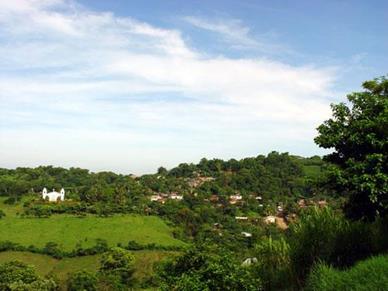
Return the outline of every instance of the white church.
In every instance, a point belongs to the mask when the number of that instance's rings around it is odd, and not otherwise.
[[[56,192],[54,188],[52,192],[47,192],[47,190],[45,187],[42,192],[42,197],[44,200],[48,199],[48,201],[53,202],[60,201],[64,201],[65,194],[65,190],[63,188],[59,191],[61,192]]]

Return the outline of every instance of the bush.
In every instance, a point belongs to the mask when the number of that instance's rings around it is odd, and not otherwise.
[[[374,234],[372,230],[373,225],[368,224],[361,222],[346,222],[338,231],[334,240],[333,248],[329,257],[326,262],[336,267],[349,267],[359,260],[365,259],[375,252],[374,239]]]
[[[261,240],[260,243],[255,246],[255,254],[258,260],[258,261],[253,267],[258,276],[262,279],[265,290],[286,290],[292,280],[292,274],[289,255],[290,249],[288,243],[283,238],[279,240],[274,240],[270,237]]]
[[[130,251],[118,247],[114,247],[102,255],[100,262],[100,272],[106,277],[117,277],[122,284],[127,285],[131,285],[132,276],[134,272],[134,257]]]
[[[20,281],[16,282],[15,282],[9,285],[9,290],[12,291],[51,291],[58,290],[58,286],[56,282],[54,280],[50,279],[40,279],[28,284],[27,284]]]
[[[144,248],[144,247],[135,241],[132,240],[128,242],[127,249],[130,250],[140,250]]]
[[[69,276],[67,282],[67,290],[72,291],[76,291],[80,290],[87,291],[92,291],[97,290],[97,279],[95,275],[86,271],[77,271],[79,272],[71,273]]]
[[[303,213],[299,221],[291,225],[290,230],[290,243],[291,251],[290,256],[293,267],[297,274],[299,279],[303,281],[309,272],[314,263],[320,261],[328,262],[332,256],[338,234],[343,228],[345,224],[345,220],[337,215],[331,210],[328,207],[321,210],[317,208],[314,208]]]
[[[38,277],[35,272],[34,268],[23,263],[19,261],[12,261],[0,265],[0,290],[9,290],[10,284],[17,282],[28,284],[38,280]]]
[[[317,291],[326,291],[349,290],[356,291],[379,290],[388,290],[388,256],[379,256],[363,261],[361,261],[349,270],[341,271],[335,269],[325,264],[319,264],[314,267],[308,279],[307,283],[306,290]]]
[[[43,253],[51,256],[58,259],[63,258],[64,254],[60,249],[57,243],[53,242],[48,242],[45,246],[42,251]]]
[[[213,252],[207,251],[201,248],[193,248],[188,250],[181,256],[174,260],[161,263],[158,267],[158,274],[161,281],[161,290],[239,290],[261,290],[261,281],[257,277],[253,275],[250,269],[242,267],[240,262],[235,259],[232,254],[224,251],[219,255]]]
[[[12,241],[1,241],[0,244],[0,252],[12,250],[16,250],[19,246],[20,248],[19,244],[11,242]]]

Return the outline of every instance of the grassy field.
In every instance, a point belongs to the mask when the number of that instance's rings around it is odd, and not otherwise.
[[[21,211],[17,206],[9,206],[4,204],[0,200],[0,208],[6,213],[6,217],[0,220],[0,240],[8,240],[26,246],[33,245],[41,248],[48,242],[57,242],[63,250],[70,251],[79,243],[84,247],[90,247],[94,245],[96,239],[100,238],[106,240],[111,247],[119,243],[126,245],[131,239],[141,244],[146,244],[153,243],[165,246],[183,246],[184,243],[172,237],[171,229],[163,220],[155,216],[125,215],[116,215],[108,218],[104,218],[93,216],[87,216],[83,218],[69,215],[55,215],[49,218],[21,218],[15,214]]]
[[[25,252],[17,252],[10,251],[6,252],[0,252],[0,263],[2,263],[13,260],[19,260],[34,266],[39,275],[44,276],[53,273],[63,284],[66,280],[68,273],[80,270],[86,270],[92,272],[96,272],[99,267],[99,263],[100,255],[71,258],[67,258],[60,260],[44,255]],[[141,282],[153,274],[153,269],[154,263],[159,261],[166,257],[178,255],[176,252],[158,251],[134,251],[133,253],[135,257],[135,269],[134,278]]]
[[[322,172],[322,171],[320,166],[312,165],[304,165],[303,168],[304,174],[309,178],[316,178],[320,176]]]
[[[355,266],[346,270],[338,270],[332,267],[321,264],[316,266],[310,275],[306,290],[321,291],[326,291],[347,290],[351,291],[388,290],[388,256],[381,256],[373,257],[363,261],[358,262]]]

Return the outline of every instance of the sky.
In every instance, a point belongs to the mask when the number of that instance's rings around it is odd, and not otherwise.
[[[388,74],[388,2],[347,0],[330,1],[291,1],[215,0],[211,1],[83,0],[0,0],[0,167],[7,168],[46,165],[86,168],[90,170],[140,174],[155,172],[160,165],[170,168],[182,162],[197,162],[202,158],[238,159],[268,153],[274,150],[304,156],[321,155],[327,152],[313,143],[317,126],[330,117],[330,104],[345,101],[348,93],[361,90],[362,81]]]

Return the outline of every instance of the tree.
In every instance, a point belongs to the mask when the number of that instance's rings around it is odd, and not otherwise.
[[[186,251],[183,255],[172,261],[162,262],[158,268],[158,274],[162,282],[161,290],[239,290],[261,290],[261,281],[253,275],[249,268],[242,267],[240,262],[235,259],[232,254],[225,251],[220,255],[211,250],[206,250],[200,247],[195,247]]]
[[[160,175],[164,175],[165,177],[168,173],[167,169],[163,167],[159,167],[157,171],[157,173]]]
[[[92,291],[97,290],[97,279],[95,275],[86,271],[83,270],[70,274],[67,281],[67,290],[72,291],[84,290],[85,291]]]
[[[19,261],[12,261],[0,265],[0,290],[8,290],[10,284],[17,282],[26,283],[24,284],[29,284],[39,279],[35,272],[34,268],[23,263]]]
[[[347,216],[354,219],[365,219],[372,220],[378,215],[382,216],[388,213],[388,95],[388,78],[383,77],[363,83],[364,91],[350,94],[347,97],[349,104],[341,103],[331,105],[333,117],[326,121],[318,127],[319,134],[314,141],[321,147],[334,150],[335,151],[324,158],[335,165],[331,172],[331,177],[336,189],[348,197],[348,202],[345,208]]]
[[[131,282],[132,277],[134,270],[134,257],[131,252],[124,249],[118,247],[114,247],[107,252],[103,254],[100,263],[100,272],[104,275],[108,277],[114,277],[119,279],[118,281],[128,286]]]

